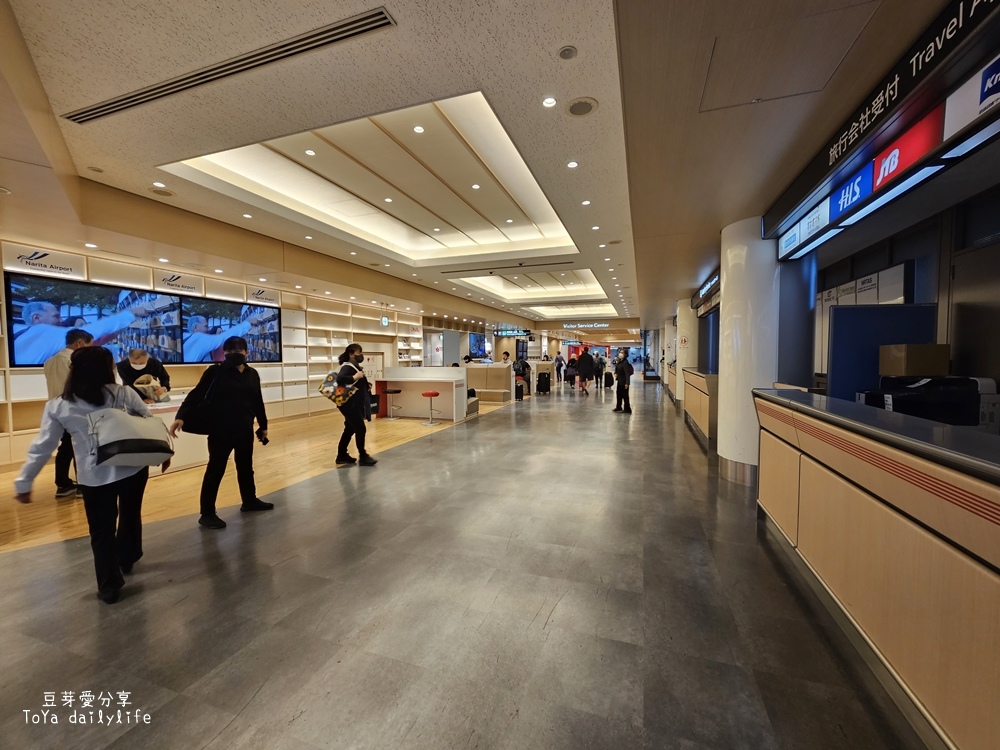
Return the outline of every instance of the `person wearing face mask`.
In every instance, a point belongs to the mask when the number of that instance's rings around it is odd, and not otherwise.
[[[337,386],[354,387],[354,394],[342,405],[338,407],[345,419],[345,425],[338,447],[338,452],[335,462],[337,466],[358,463],[363,466],[374,466],[378,461],[367,453],[365,448],[366,422],[371,420],[370,384],[362,368],[365,361],[361,345],[355,343],[349,345],[339,359],[341,366],[337,376]],[[355,440],[359,455],[358,460],[348,454],[348,450],[352,436]]]
[[[170,377],[161,361],[151,356],[143,349],[135,348],[130,350],[128,358],[118,363],[117,369],[122,381],[123,385],[133,387],[146,404],[156,403],[154,399],[146,398],[145,394],[134,387],[135,381],[144,374],[149,374],[160,383],[160,388],[154,391],[155,397],[163,397],[170,389]]]
[[[633,373],[633,366],[628,362],[627,355],[627,350],[623,348],[619,349],[618,356],[614,362],[614,368],[615,378],[617,382],[616,397],[616,406],[612,411],[617,412],[632,413],[630,402],[629,393],[630,379]]]
[[[211,529],[223,529],[228,524],[217,516],[216,505],[218,490],[227,467],[230,454],[234,454],[243,512],[272,510],[275,504],[257,499],[253,468],[254,426],[255,418],[259,428],[256,434],[263,444],[267,437],[268,424],[262,394],[259,373],[246,363],[248,344],[242,337],[232,336],[223,343],[225,362],[208,367],[198,384],[185,398],[169,431],[172,437],[176,437],[190,411],[205,402],[211,415],[211,426],[207,439],[209,458],[201,488],[199,525]]]

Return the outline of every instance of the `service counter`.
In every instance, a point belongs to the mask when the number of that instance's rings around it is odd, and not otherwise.
[[[685,387],[683,403],[686,421],[693,427],[697,436],[710,446],[714,445],[717,431],[718,374],[703,373],[694,368],[683,368]]]
[[[433,418],[460,422],[478,412],[478,401],[468,399],[466,368],[438,367],[391,367],[385,369],[383,377],[375,381],[375,393],[379,394],[379,408],[376,416],[383,418],[388,416],[388,397],[382,394],[385,389],[398,389],[403,392],[392,396],[393,405],[401,408],[395,410],[393,415],[398,417],[427,418],[429,414],[429,399],[420,395],[427,391],[436,391],[441,395],[434,398],[433,408],[441,412]]]
[[[175,453],[171,461],[171,467],[166,474],[171,474],[181,470],[206,465],[208,460],[207,436],[186,433],[181,430],[173,441],[173,446]],[[176,414],[189,389],[178,389],[170,391],[171,400],[167,402],[148,405],[151,412],[158,417],[169,427],[176,418]],[[150,473],[150,478],[162,475],[158,469]]]
[[[672,401],[676,402],[677,380],[677,372],[675,364],[669,364],[667,367],[667,389],[668,395]]]
[[[890,691],[924,736],[936,731],[935,744],[967,750],[996,750],[1000,736],[1000,547],[1000,438],[971,428],[957,427],[805,392],[769,389],[753,391],[760,428],[759,504],[804,570],[811,573],[847,632],[893,685]]]

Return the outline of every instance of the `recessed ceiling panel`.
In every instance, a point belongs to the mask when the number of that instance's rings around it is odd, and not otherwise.
[[[552,319],[572,317],[580,318],[607,317],[617,317],[618,313],[613,304],[585,304],[583,305],[547,305],[531,306],[527,309],[547,319]]]

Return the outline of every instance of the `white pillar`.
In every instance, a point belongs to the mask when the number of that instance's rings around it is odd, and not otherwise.
[[[771,387],[777,376],[778,344],[779,277],[775,240],[761,240],[761,219],[757,217],[732,224],[722,230],[718,426],[717,448],[720,474],[727,479],[749,485],[755,483],[758,460],[758,425],[751,392],[754,387]]]
[[[685,387],[682,368],[698,368],[699,324],[696,312],[691,306],[691,299],[683,299],[678,301],[677,329],[677,392],[675,396],[678,401],[683,401],[684,397]]]

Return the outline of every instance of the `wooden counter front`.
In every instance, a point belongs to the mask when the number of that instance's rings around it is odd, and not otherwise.
[[[714,442],[717,430],[718,375],[702,373],[692,369],[684,369],[683,374],[685,385],[685,395],[683,403],[687,417],[710,443]]]

